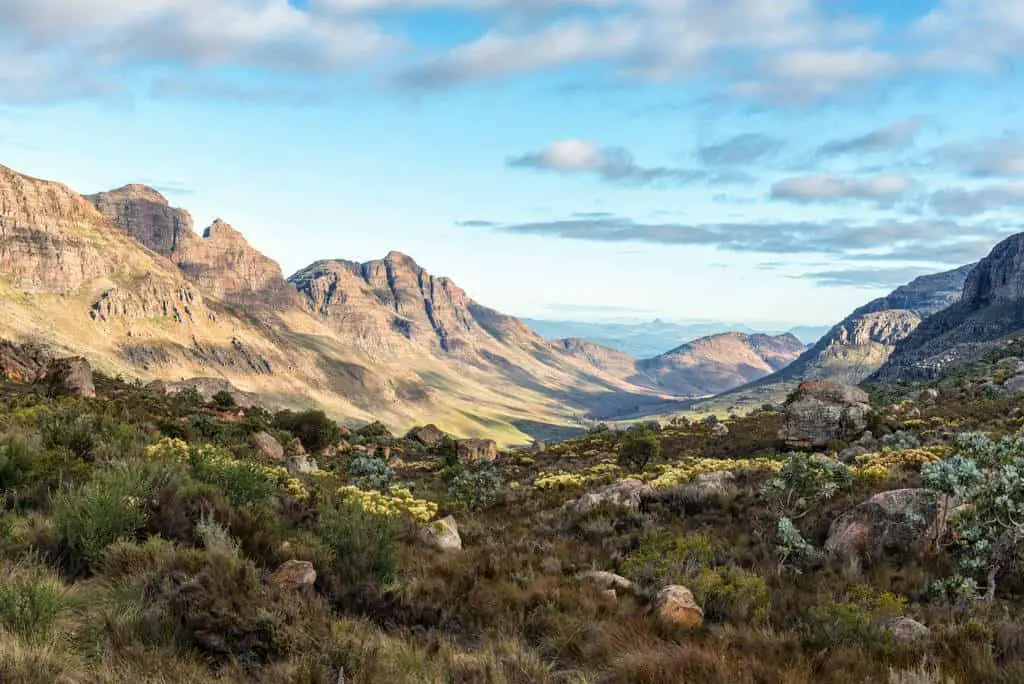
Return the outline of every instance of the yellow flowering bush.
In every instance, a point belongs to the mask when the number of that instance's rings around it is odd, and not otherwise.
[[[150,445],[146,448],[146,455],[151,460],[160,461],[187,462],[189,455],[189,446],[185,441],[174,438],[163,438],[157,443]]]
[[[580,488],[600,482],[615,480],[622,472],[622,468],[613,463],[603,462],[589,468],[575,472],[552,471],[540,473],[534,482],[534,487],[544,490]]]
[[[933,446],[920,448],[903,450],[885,450],[861,455],[856,458],[855,465],[851,470],[854,476],[858,478],[872,480],[885,479],[894,471],[918,471],[923,464],[941,461],[952,450],[946,446]]]
[[[408,516],[420,522],[428,522],[436,516],[438,511],[438,505],[431,501],[416,499],[408,488],[393,487],[388,494],[375,490],[365,491],[349,485],[340,488],[338,492],[346,503],[358,506],[366,512],[385,517],[393,517]]]
[[[684,484],[700,474],[721,471],[752,471],[779,472],[784,462],[768,458],[736,459],[689,458],[674,464],[663,466],[659,466],[641,477],[656,489],[665,489]]]

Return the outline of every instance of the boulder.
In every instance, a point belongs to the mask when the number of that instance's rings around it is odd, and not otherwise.
[[[1024,375],[1017,375],[1006,380],[1002,387],[1008,392],[1014,394],[1019,394],[1024,393]]]
[[[652,604],[653,610],[658,617],[672,624],[689,629],[697,629],[703,624],[704,614],[702,609],[696,602],[692,593],[688,588],[680,585],[669,585],[659,591]]]
[[[535,440],[531,445],[529,450],[533,453],[538,453],[544,451],[547,447],[546,442],[539,440]]]
[[[698,475],[693,478],[681,488],[680,495],[686,503],[701,503],[713,500],[720,500],[735,495],[737,491],[737,479],[734,473],[727,471],[717,471]]]
[[[462,551],[462,542],[455,519],[451,516],[431,522],[421,529],[421,539],[428,545],[440,551],[448,553]]]
[[[639,480],[631,479],[625,479],[584,494],[568,505],[575,513],[584,513],[602,505],[610,505],[624,507],[634,511],[639,511],[642,501],[653,494],[654,490]]]
[[[497,456],[497,444],[492,440],[472,439],[458,440],[456,447],[457,449],[457,456],[460,463],[465,464],[483,460],[490,461],[496,460]]]
[[[429,424],[425,426],[414,427],[407,433],[406,438],[410,440],[415,441],[428,448],[436,447],[445,438],[445,433],[435,426],[437,425]]]
[[[273,574],[269,580],[270,585],[282,589],[292,590],[307,586],[311,586],[316,582],[317,574],[312,564],[306,561],[290,560],[282,564]]]
[[[274,461],[283,461],[285,454],[284,447],[271,435],[264,430],[253,435],[252,440],[253,445],[260,453]]]
[[[807,449],[824,447],[833,441],[841,438],[860,435],[867,428],[867,417],[871,410],[868,395],[860,389],[827,381],[809,381],[800,385],[787,406],[785,422],[778,436],[790,448]]]
[[[614,573],[606,571],[586,571],[576,576],[582,580],[591,583],[603,590],[635,592],[637,587],[633,582],[626,578]]]
[[[853,463],[860,456],[870,453],[870,450],[859,444],[855,444],[845,449],[839,453],[839,460],[846,464]]]
[[[724,437],[729,435],[730,431],[727,425],[723,423],[715,423],[711,428],[711,432],[712,436],[717,437]]]
[[[96,396],[92,372],[89,362],[81,357],[72,357],[57,360],[52,363],[46,376],[47,392],[50,397],[71,396],[91,398]]]
[[[286,466],[290,473],[297,474],[310,474],[318,470],[318,465],[315,459],[303,452],[289,456]]]
[[[935,404],[941,394],[937,389],[929,388],[921,391],[918,395],[917,400],[922,403],[928,405]]]
[[[899,617],[888,621],[883,626],[883,631],[890,635],[893,640],[899,643],[911,643],[921,641],[926,639],[930,636],[931,631],[928,627],[917,621],[907,617]]]
[[[831,524],[824,550],[837,555],[851,557],[863,556],[877,557],[906,550],[916,543],[937,541],[945,534],[946,525],[956,505],[955,501],[926,489],[902,489],[879,493],[840,516]]]
[[[42,380],[45,376],[51,359],[41,347],[30,345],[19,345],[6,341],[0,341],[0,376],[12,382],[26,384],[32,384]]]

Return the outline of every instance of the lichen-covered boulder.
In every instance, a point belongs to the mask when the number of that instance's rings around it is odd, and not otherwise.
[[[696,629],[702,626],[704,618],[703,610],[696,602],[690,589],[680,585],[669,585],[660,590],[652,603],[652,607],[656,615],[667,622],[688,629]]]
[[[788,403],[784,424],[778,436],[790,448],[804,449],[821,448],[838,439],[846,437],[857,437],[867,429],[867,417],[871,410],[868,394],[857,388],[827,381],[809,381],[800,385]]]
[[[913,545],[938,541],[945,534],[945,527],[955,508],[955,501],[926,489],[902,489],[879,493],[840,516],[831,524],[824,550],[837,555],[851,557],[878,557],[907,550]]]
[[[912,643],[922,641],[929,638],[931,631],[928,627],[913,619],[906,617],[899,617],[888,621],[883,625],[882,629],[886,633],[895,641],[899,643]]]
[[[420,535],[425,544],[443,552],[450,553],[462,551],[462,542],[455,519],[451,516],[431,522],[422,528]]]

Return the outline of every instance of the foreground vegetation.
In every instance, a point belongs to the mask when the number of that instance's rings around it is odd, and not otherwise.
[[[429,448],[373,424],[351,433],[314,412],[270,414],[260,409],[237,409],[228,395],[204,404],[194,393],[168,397],[110,380],[98,381],[99,399],[46,399],[29,388],[4,384],[0,398],[0,626],[0,682],[338,682],[468,682],[891,682],[1024,682],[1024,601],[1017,536],[1024,517],[1024,441],[1015,436],[1024,424],[1024,401],[1002,389],[1013,347],[985,362],[935,384],[937,395],[921,401],[918,386],[876,390],[872,448],[849,451],[850,441],[836,441],[821,456],[790,454],[776,442],[783,415],[772,406],[726,423],[677,421],[621,433],[598,426],[583,437],[544,449],[501,454],[496,462],[460,462],[448,438]],[[898,547],[854,555],[825,551],[831,524],[877,492],[919,487],[955,497],[961,508],[948,516],[948,534],[921,535]],[[658,589],[673,583],[691,588],[705,619],[696,630],[660,618],[650,605]],[[450,514],[458,523],[463,550],[445,552],[425,542],[423,528]],[[646,490],[641,504],[600,499],[602,487],[631,478]],[[317,573],[313,585],[281,581],[277,569],[288,561],[309,561]],[[908,639],[891,626],[904,617],[927,627],[927,634]],[[703,474],[732,471],[728,487],[700,489]],[[589,571],[612,571],[628,581],[612,592]],[[283,450],[265,449],[267,435]]]

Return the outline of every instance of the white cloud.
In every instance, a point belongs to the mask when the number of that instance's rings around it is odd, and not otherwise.
[[[975,189],[959,188],[951,188],[938,191],[933,194],[930,201],[932,208],[936,211],[944,214],[960,216],[969,216],[1006,208],[1024,207],[1024,181],[991,185]]]
[[[1010,60],[1024,56],[1024,4],[1015,0],[941,0],[936,7],[917,22],[915,31],[928,47],[915,59],[922,68],[950,70],[993,70],[1003,66]]]
[[[511,157],[506,161],[508,166],[552,171],[567,174],[577,174],[586,173],[595,174],[606,182],[634,184],[683,184],[704,179],[706,174],[699,171],[673,167],[645,167],[637,164],[633,154],[625,148],[612,146],[602,148],[593,142],[579,139],[566,139],[554,143],[542,151]]]

